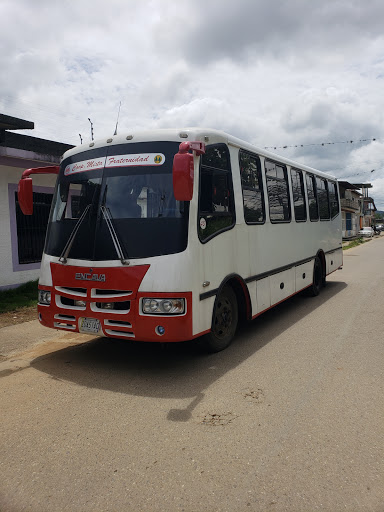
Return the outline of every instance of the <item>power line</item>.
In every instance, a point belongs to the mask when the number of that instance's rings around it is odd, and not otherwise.
[[[373,139],[362,139],[354,141],[354,140],[343,141],[327,142],[320,143],[300,144],[293,145],[275,146],[267,146],[263,148],[265,149],[279,149],[296,148],[312,146],[323,146],[341,144],[350,144],[375,141],[378,140],[375,138],[371,138]]]
[[[348,177],[349,178],[357,176],[365,175],[369,173],[371,174],[375,172],[375,169],[374,169],[370,171],[363,171],[356,173],[350,174],[348,173],[341,176],[336,177],[339,179],[343,179]]]

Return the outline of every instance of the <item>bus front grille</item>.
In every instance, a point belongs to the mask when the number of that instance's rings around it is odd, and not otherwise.
[[[115,336],[121,338],[129,338],[131,339],[135,337],[134,333],[132,329],[132,324],[127,321],[117,320],[115,318],[111,319],[106,319],[103,321],[104,325],[104,331],[106,335]]]
[[[55,314],[54,317],[54,327],[59,329],[74,330],[76,329],[76,317],[71,315]]]

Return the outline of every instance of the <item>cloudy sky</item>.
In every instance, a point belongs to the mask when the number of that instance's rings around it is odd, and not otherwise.
[[[370,182],[373,186],[371,193],[378,209],[384,210],[384,24],[384,2],[380,0],[235,0],[192,0],[0,0],[0,112],[35,122],[35,130],[30,135],[75,144],[91,140],[89,117],[93,124],[95,138],[110,136],[114,131],[120,103],[119,132],[132,131],[140,128],[202,126],[220,129],[262,147],[276,148],[276,152],[353,182]]]

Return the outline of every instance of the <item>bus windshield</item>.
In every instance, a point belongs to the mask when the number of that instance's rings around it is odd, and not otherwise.
[[[53,201],[47,235],[45,253],[54,256],[62,256],[71,239],[69,258],[92,260],[115,260],[119,258],[116,247],[116,239],[121,248],[124,259],[140,258],[177,253],[183,251],[187,247],[189,203],[176,201],[173,194],[172,173],[173,156],[178,150],[178,143],[163,142],[159,143],[150,142],[109,147],[109,154],[103,156],[100,149],[79,154],[63,161],[61,168]]]

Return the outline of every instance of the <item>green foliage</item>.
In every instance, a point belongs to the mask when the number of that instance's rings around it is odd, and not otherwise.
[[[352,241],[347,245],[343,246],[343,250],[347,250],[354,247],[358,246],[366,242],[368,240],[365,240],[361,237]]]
[[[33,306],[37,304],[38,288],[38,281],[36,280],[24,284],[16,288],[4,291],[0,291],[0,313],[17,310],[21,308]]]

